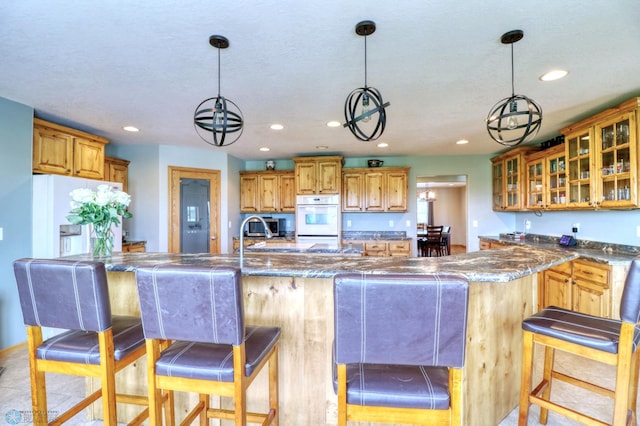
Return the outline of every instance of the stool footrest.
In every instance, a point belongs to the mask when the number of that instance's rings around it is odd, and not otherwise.
[[[529,400],[539,406],[543,409],[547,409],[562,415],[567,418],[580,422],[590,426],[609,426],[611,425],[594,418],[575,411],[563,406],[543,399],[533,395],[530,395]]]
[[[64,412],[54,420],[50,421],[48,425],[54,426],[61,425],[79,413],[101,397],[101,389],[97,390]]]
[[[615,398],[615,393],[613,390],[599,386],[594,384],[556,371],[552,371],[552,378],[560,380],[591,391],[610,398]]]

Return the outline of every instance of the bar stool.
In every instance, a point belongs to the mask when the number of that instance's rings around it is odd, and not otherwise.
[[[334,277],[334,388],[338,397],[338,426],[344,426],[350,421],[416,424],[461,425],[462,384],[465,356],[468,298],[468,282],[464,277],[449,274],[415,275],[339,274]]]
[[[549,410],[588,425],[604,425],[608,424],[584,414],[551,401],[552,380],[560,380],[602,395],[608,396],[614,399],[613,425],[626,425],[632,419],[636,419],[636,402],[638,387],[638,380],[640,329],[637,325],[640,318],[640,257],[632,261],[625,283],[620,306],[620,320],[601,318],[551,306],[524,320],[522,325],[524,332],[524,342],[519,417],[519,426],[527,425],[529,405],[534,404],[541,406],[540,423],[545,425]],[[554,354],[556,349],[608,364],[616,367],[616,380],[615,389],[611,390],[572,376],[554,370]],[[535,342],[545,348],[543,379],[532,391],[533,352]]]
[[[14,270],[24,322],[26,326],[30,368],[32,404],[35,424],[41,425],[49,422],[48,416],[45,373],[50,372],[99,378],[102,387],[56,418],[51,424],[63,424],[102,396],[104,425],[117,425],[116,402],[128,403],[146,407],[129,425],[140,424],[149,416],[147,396],[116,394],[115,383],[115,374],[143,356],[146,350],[140,320],[134,317],[112,316],[104,264],[96,262],[82,262],[58,260],[21,259],[14,262]],[[68,329],[68,331],[43,341],[41,326]]]
[[[201,425],[208,424],[208,418],[234,420],[236,425],[245,425],[248,421],[269,425],[278,425],[278,348],[281,331],[278,327],[245,326],[241,275],[239,268],[162,265],[154,267],[140,268],[136,271],[136,278],[147,350],[150,417],[152,425],[162,425],[161,410],[164,399],[169,406],[166,424],[174,425],[173,391],[195,392],[199,394],[199,402],[187,415],[181,424],[189,424],[199,416]],[[246,390],[267,362],[269,366],[269,409],[267,413],[247,413]],[[211,409],[209,399],[212,394],[234,398],[234,410]]]

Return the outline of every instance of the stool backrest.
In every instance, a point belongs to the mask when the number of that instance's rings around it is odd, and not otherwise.
[[[620,306],[620,316],[622,321],[637,324],[640,320],[640,258],[635,258],[631,263],[626,278]]]
[[[111,312],[105,267],[103,263],[95,262],[83,262],[54,259],[20,259],[14,262],[14,271],[25,325],[50,327],[98,332],[111,328]]]
[[[146,339],[163,339],[222,344],[238,345],[244,341],[244,314],[240,268],[224,267],[206,267],[187,265],[159,265],[161,266],[139,268],[136,272],[136,277],[144,334]]]
[[[427,235],[426,237],[428,242],[434,242],[439,244],[442,238],[443,226],[428,226],[427,229]]]
[[[364,274],[337,274],[334,279],[335,362],[347,364],[356,363],[389,364],[459,367],[464,366],[468,300],[468,281],[462,276],[450,274],[408,275]]]

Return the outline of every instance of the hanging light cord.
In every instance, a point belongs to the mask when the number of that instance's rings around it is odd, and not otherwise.
[[[368,86],[367,85],[367,36],[365,36],[364,39],[365,46],[364,53],[365,71],[365,82],[364,86],[365,90]]]
[[[221,75],[220,54],[220,48],[216,49],[218,50],[218,98],[220,98],[220,87]],[[513,81],[513,76],[512,78],[512,83]]]
[[[511,67],[512,87],[512,97],[515,96],[514,83],[514,53],[513,55],[514,46],[513,48],[514,43],[511,43]]]

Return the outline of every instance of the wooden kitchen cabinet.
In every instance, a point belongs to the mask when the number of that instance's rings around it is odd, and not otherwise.
[[[297,195],[332,194],[340,194],[341,184],[343,156],[321,156],[319,157],[294,157],[293,160],[295,164],[295,186]]]
[[[362,244],[364,249],[363,256],[378,257],[386,257],[390,256],[403,257],[411,257],[411,240],[345,240],[341,243],[346,244],[352,243],[355,244]]]
[[[286,213],[295,212],[295,179],[293,171],[255,171],[253,172],[240,172],[240,211],[246,213],[269,212]]]
[[[561,144],[551,148],[531,154],[526,157],[527,162],[526,187],[526,203],[525,207],[529,209],[562,209],[566,208],[567,202],[567,177],[565,153],[565,145]]]
[[[104,157],[105,145],[110,142],[104,138],[84,132],[35,118],[34,122],[33,143],[33,173],[56,174],[102,180],[104,176]]]
[[[551,268],[543,272],[540,293],[540,309],[552,305],[591,315],[609,318],[612,317],[612,299],[611,290],[612,286],[610,266],[581,259],[576,260]]]
[[[146,252],[146,243],[142,241],[140,242],[134,242],[126,243],[126,242],[122,244],[122,252]]]
[[[496,211],[518,211],[525,209],[525,197],[526,155],[538,150],[538,147],[525,146],[521,146],[501,154],[491,159],[492,165],[492,208]]]
[[[117,182],[121,183],[123,187],[122,190],[128,194],[128,166],[130,162],[127,160],[111,157],[105,157],[104,174],[104,180],[111,182]]]
[[[408,167],[396,168],[351,168],[343,170],[342,185],[342,212],[400,212],[407,211],[408,199]]]
[[[640,115],[640,98],[636,97],[571,125],[561,130],[568,142],[567,149],[569,180],[569,209],[595,208],[625,209],[638,207],[638,122]]]

